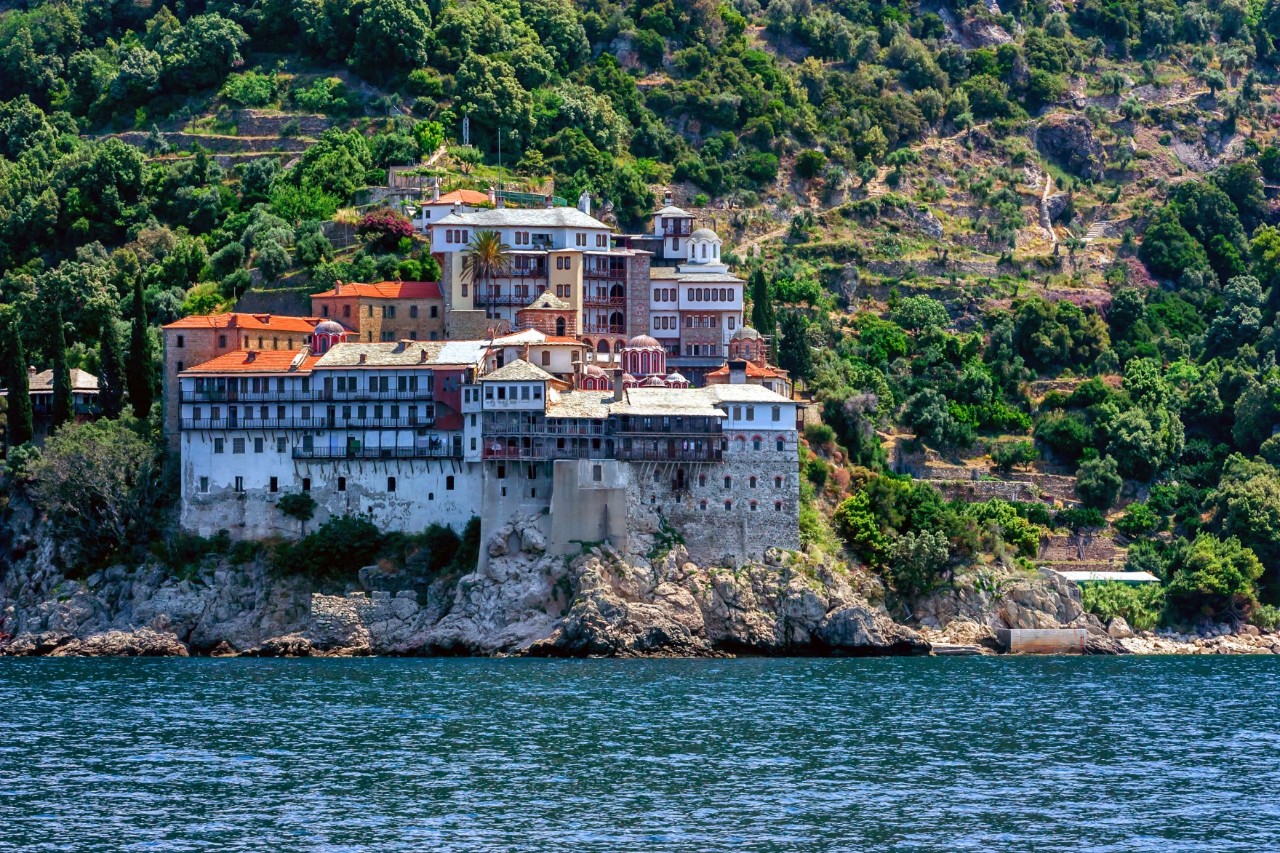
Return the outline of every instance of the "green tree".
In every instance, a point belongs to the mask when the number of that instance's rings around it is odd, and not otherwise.
[[[929,296],[921,295],[901,298],[890,312],[890,319],[908,331],[921,332],[929,330],[942,330],[950,325],[951,319],[946,309],[941,303]]]
[[[382,80],[398,72],[406,72],[427,62],[435,38],[431,28],[431,11],[423,0],[380,0],[365,6],[356,33],[355,42],[350,59],[351,65],[367,77]]]
[[[1101,510],[1106,510],[1114,503],[1119,494],[1123,482],[1118,472],[1116,461],[1109,457],[1098,459],[1086,460],[1076,472],[1077,482],[1076,490],[1084,505]]]
[[[5,383],[8,393],[8,441],[13,446],[20,446],[30,441],[34,436],[34,429],[32,405],[29,393],[29,377],[17,310],[11,306],[0,305],[0,330],[3,334],[3,352],[5,359]]]
[[[476,231],[463,259],[462,274],[472,285],[478,295],[495,278],[509,273],[512,267],[511,247],[502,241],[500,233],[495,231]]]
[[[1234,537],[1224,540],[1202,533],[1197,536],[1175,560],[1174,569],[1167,591],[1171,607],[1187,616],[1202,615],[1217,619],[1245,620],[1258,603],[1257,581],[1263,576],[1263,567],[1257,556]]]
[[[756,330],[765,336],[771,338],[776,334],[777,324],[774,308],[768,282],[762,268],[758,267],[751,273],[750,280],[752,303],[752,324]]]
[[[807,338],[808,322],[799,311],[784,311],[780,317],[779,328],[781,339],[778,349],[779,364],[795,378],[802,380],[808,380],[813,374],[813,354]]]
[[[314,518],[317,503],[311,495],[305,492],[297,493],[288,493],[280,497],[276,504],[277,509],[283,514],[300,522],[302,536],[306,536],[306,523]]]
[[[51,312],[50,345],[52,349],[53,389],[51,412],[52,429],[56,429],[74,418],[71,381],[67,355],[66,336],[61,307],[55,298]]]
[[[214,86],[221,82],[230,70],[242,63],[240,49],[248,40],[248,36],[238,24],[215,13],[194,16],[174,29],[156,27],[151,31],[162,33],[153,45],[164,62],[165,76],[170,85],[185,90],[194,90]]]
[[[1156,276],[1177,280],[1187,271],[1204,271],[1209,269],[1209,260],[1204,249],[1181,223],[1177,210],[1170,206],[1159,208],[1145,230],[1139,252],[1139,257]]]
[[[40,456],[29,467],[31,494],[72,546],[79,548],[89,561],[125,551],[130,545],[145,542],[151,531],[155,511],[164,495],[158,474],[156,449],[140,434],[141,424],[126,420],[103,420],[78,424],[68,424],[49,437]]]
[[[123,410],[123,402],[126,384],[126,370],[121,358],[121,349],[119,332],[117,328],[114,310],[104,307],[100,310],[99,329],[99,339],[100,387],[98,399],[99,407],[103,416],[112,419],[119,418]]]
[[[149,416],[154,397],[154,369],[148,321],[144,301],[141,277],[134,279],[129,358],[126,376],[130,403],[135,417],[143,421]]]

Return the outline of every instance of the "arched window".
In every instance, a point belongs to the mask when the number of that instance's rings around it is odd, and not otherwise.
[[[731,489],[732,485],[732,476],[724,476],[724,487],[726,490]]]
[[[750,507],[750,511],[754,512],[758,510],[758,505],[756,501],[752,500],[749,505]]]
[[[785,442],[783,438],[779,436],[776,441],[776,451],[780,452],[784,451],[785,447]]]
[[[757,488],[757,479],[754,475],[749,478],[749,487],[753,489]]]
[[[762,450],[762,440],[759,436],[755,436],[752,441],[753,445],[753,450],[758,451]]]
[[[601,355],[607,356],[611,353],[609,342],[606,340],[602,340],[598,342],[597,352]]]
[[[726,499],[724,505],[725,511],[732,511],[732,500]]]
[[[698,482],[699,487],[706,488],[706,474],[700,474],[699,477],[699,484]]]
[[[776,476],[774,479],[774,485],[776,489],[781,489],[783,484],[783,478],[780,476]]]
[[[557,317],[555,323],[555,334],[558,336],[564,336],[566,333],[566,321],[564,317]]]

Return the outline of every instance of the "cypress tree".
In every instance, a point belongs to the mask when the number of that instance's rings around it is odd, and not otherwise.
[[[53,312],[52,346],[53,388],[51,419],[51,427],[55,429],[73,418],[73,401],[70,374],[67,358],[65,329],[63,323],[61,307],[55,304]]]
[[[141,279],[135,277],[133,288],[133,314],[131,322],[131,333],[128,364],[126,376],[130,403],[136,417],[143,421],[149,416],[154,397],[152,356]]]
[[[10,444],[14,447],[29,442],[34,436],[33,412],[29,392],[29,384],[25,352],[19,332],[16,315],[10,310],[0,323],[0,333],[4,334],[4,345],[6,371],[5,382],[8,392],[8,435]]]
[[[780,323],[782,338],[779,348],[779,356],[780,366],[789,371],[795,379],[808,379],[812,372],[813,366],[812,354],[807,339],[806,332],[808,324],[804,317],[796,311],[789,311],[782,314]]]
[[[767,281],[762,268],[758,267],[751,274],[750,281],[752,296],[752,324],[763,336],[770,337],[776,335],[776,319]]]
[[[114,419],[121,416],[125,386],[125,370],[121,359],[119,335],[115,323],[114,313],[109,311],[104,313],[101,324],[100,343],[100,360],[101,368],[99,402],[100,411],[105,417]]]

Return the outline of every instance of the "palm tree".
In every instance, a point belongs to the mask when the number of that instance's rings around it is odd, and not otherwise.
[[[511,247],[503,242],[499,233],[495,231],[477,231],[474,236],[463,259],[463,275],[474,287],[477,296],[484,292],[481,288],[497,277],[510,274],[512,268]]]

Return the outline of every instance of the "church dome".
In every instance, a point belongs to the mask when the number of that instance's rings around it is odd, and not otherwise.
[[[758,340],[761,336],[757,330],[750,326],[744,326],[739,329],[731,336],[731,340]]]
[[[644,334],[632,337],[625,346],[629,349],[647,349],[651,348],[662,349],[662,345],[654,338]]]
[[[656,376],[651,376],[640,383],[640,387],[666,387],[666,383],[663,378]]]
[[[316,325],[313,330],[314,334],[340,336],[344,337],[347,333],[346,329],[340,324],[332,320],[324,320]]]
[[[689,240],[710,240],[716,242],[722,242],[716,232],[708,228],[700,228],[693,231],[690,235]]]
[[[678,372],[673,372],[666,377],[666,382],[668,385],[672,385],[680,383],[688,384],[689,380]]]
[[[595,364],[588,364],[584,369],[584,375],[588,376],[599,377],[605,376],[605,372],[602,368]]]

